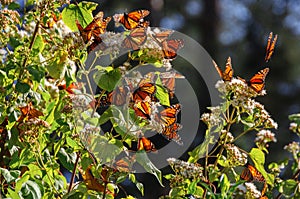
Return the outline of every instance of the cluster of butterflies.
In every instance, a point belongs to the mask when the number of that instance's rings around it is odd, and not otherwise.
[[[144,18],[151,13],[147,10],[138,10],[127,13],[119,14],[115,14],[114,20],[119,23],[123,25],[127,30],[130,30],[129,34],[126,35],[122,45],[123,48],[133,50],[138,50],[147,40],[147,28],[150,24],[149,21],[144,21]],[[99,48],[103,50],[106,46],[102,41],[101,36],[106,30],[108,24],[111,20],[111,17],[104,18],[104,12],[99,12],[94,18],[92,22],[88,24],[84,29],[77,19],[76,24],[81,35],[85,43],[88,44],[87,50],[90,52],[98,46],[100,46]],[[169,39],[169,36],[174,32],[170,30],[166,30],[155,34],[152,36],[162,49],[164,59],[174,59],[177,54],[177,50],[183,47],[184,44],[182,39]]]
[[[259,93],[264,89],[265,85],[265,78],[269,71],[269,68],[264,68],[254,75],[250,80],[246,80],[242,78],[238,78],[241,80],[245,82],[251,88],[258,93]],[[217,64],[213,61],[213,63],[220,77],[225,81],[231,81],[233,77],[233,70],[230,56],[227,60],[225,70],[223,71],[219,68]],[[266,49],[265,62],[267,63],[271,58],[273,54],[277,40],[277,35],[274,36],[274,38],[273,38],[273,34],[272,31],[269,35]]]
[[[264,177],[263,176],[255,167],[248,163],[247,162],[246,167],[242,172],[240,176],[241,179],[247,181],[247,182],[251,182],[255,181],[257,182],[264,183],[264,185],[263,190],[262,190],[260,199],[268,199],[268,197],[263,195],[265,194],[267,188],[267,184]]]
[[[180,137],[177,133],[182,127],[177,121],[177,116],[181,109],[181,104],[176,104],[168,106],[164,106],[159,103],[159,99],[157,98],[156,93],[158,87],[165,89],[166,93],[168,93],[169,99],[174,98],[175,82],[175,78],[185,78],[181,74],[174,72],[165,72],[158,74],[151,72],[143,77],[138,83],[135,87],[132,82],[128,81],[126,85],[117,86],[115,90],[109,92],[104,96],[100,98],[100,106],[114,105],[119,106],[123,106],[128,102],[130,108],[132,108],[134,112],[137,117],[149,122],[150,121],[154,122],[160,126],[162,130],[161,134],[169,140],[177,141],[176,142],[182,145]],[[147,138],[143,136],[138,141],[138,150],[144,150],[147,152],[156,151],[154,144]],[[156,83],[159,77],[161,85]],[[158,111],[156,112],[153,111],[154,105]]]

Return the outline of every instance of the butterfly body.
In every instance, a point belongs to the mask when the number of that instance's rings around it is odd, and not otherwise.
[[[270,68],[266,68],[261,70],[253,76],[249,81],[245,81],[244,79],[240,79],[246,82],[248,86],[258,93],[259,93],[264,89],[265,85],[265,80],[267,73],[268,75],[269,69]]]

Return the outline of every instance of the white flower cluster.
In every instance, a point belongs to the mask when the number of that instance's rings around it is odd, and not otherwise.
[[[231,166],[238,166],[245,165],[247,162],[247,154],[240,151],[238,147],[232,144],[227,144],[226,143],[225,148],[227,152],[227,159],[229,162]]]
[[[211,113],[206,113],[202,114],[201,119],[202,121],[211,126],[216,126],[222,123],[223,122],[221,116],[222,111],[221,106],[217,106],[213,107],[210,107]]]
[[[199,164],[190,163],[180,160],[173,158],[168,158],[167,160],[170,165],[176,174],[178,174],[185,178],[194,179],[198,179],[203,176],[203,167]]]
[[[245,184],[247,191],[245,197],[246,198],[252,199],[256,198],[260,198],[261,197],[261,193],[254,184],[250,182],[251,183],[245,183]]]
[[[288,145],[284,146],[284,149],[294,154],[298,154],[300,150],[300,143],[298,142],[292,141],[294,142],[289,143]]]
[[[264,130],[260,130],[256,135],[256,137],[255,142],[260,143],[266,146],[267,146],[267,143],[270,142],[275,142],[277,141],[274,133],[273,133],[269,130],[268,130],[262,129]]]

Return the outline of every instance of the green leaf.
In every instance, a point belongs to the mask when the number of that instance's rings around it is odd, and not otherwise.
[[[156,91],[155,95],[156,97],[159,101],[161,105],[170,106],[170,102],[169,95],[168,91],[163,87],[159,85],[156,85]]]
[[[42,52],[44,48],[45,45],[44,44],[42,36],[38,34],[35,39],[33,44],[32,48],[37,50],[38,53]]]
[[[69,4],[69,6],[65,7],[62,12],[62,19],[65,24],[73,31],[77,31],[77,27],[75,21],[78,20],[80,24],[84,27],[86,27],[93,19],[92,11],[95,10],[98,4],[93,2],[88,2],[84,1],[82,2],[81,2],[77,5],[73,4]]]
[[[148,157],[146,152],[142,150],[143,151],[138,151],[136,154],[136,161],[149,173],[153,174],[157,179],[161,186],[164,187],[164,185],[162,183],[162,178],[161,171],[155,167],[155,166],[150,160]]]
[[[64,167],[70,171],[72,171],[74,167],[74,165],[76,158],[76,154],[75,152],[71,153],[66,151],[64,148],[60,148],[59,152],[58,153],[58,157],[61,163]]]
[[[222,174],[220,178],[220,182],[221,194],[223,198],[225,198],[230,187],[230,181],[229,181],[227,176],[226,174]]]
[[[109,92],[113,90],[116,86],[121,77],[121,73],[119,69],[114,69],[112,70],[104,72],[106,73],[101,72],[95,73],[94,78],[95,83],[101,88]]]
[[[20,199],[20,197],[18,193],[19,192],[17,192],[13,190],[9,187],[8,186],[7,192],[8,190],[8,194],[6,195],[8,198],[19,199]]]
[[[290,196],[295,193],[298,185],[298,182],[292,179],[289,179],[283,182],[283,194],[287,196]]]
[[[34,80],[36,80],[34,81],[40,82],[41,80],[45,75],[45,71],[43,70],[37,66],[28,66],[27,69],[30,74],[31,74],[31,78],[29,79]]]
[[[30,90],[30,86],[26,83],[23,83],[18,81],[16,85],[16,91],[22,93],[26,93]]]
[[[7,183],[10,184],[12,182],[13,182],[20,176],[21,172],[22,171],[16,170],[12,170],[10,171],[4,168],[0,168],[0,175],[3,176]]]
[[[81,148],[75,140],[70,138],[71,137],[67,137],[66,140],[67,145],[71,147],[72,149],[77,150],[81,149]]]
[[[60,51],[56,51],[53,56],[56,59],[52,59],[54,60],[48,63],[50,64],[46,66],[47,70],[48,71],[50,76],[56,79],[58,79],[63,78],[65,73],[66,67],[66,65],[65,65],[67,61],[68,53],[67,51],[59,50]]]
[[[24,199],[25,198],[39,199],[43,196],[42,195],[40,188],[36,182],[29,180],[25,182],[24,183],[22,186],[21,192]]]
[[[263,175],[266,180],[266,181],[269,185],[273,186],[274,182],[274,175],[270,174],[267,173],[264,168],[265,161],[265,157],[264,152],[257,148],[253,148],[250,152],[249,155],[253,162],[254,162],[255,166],[259,172]]]
[[[40,178],[42,177],[42,173],[41,169],[36,165],[34,164],[30,164],[27,166],[29,170],[24,173],[28,173],[32,178]]]

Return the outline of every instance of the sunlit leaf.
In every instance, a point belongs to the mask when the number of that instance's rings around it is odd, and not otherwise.
[[[98,4],[93,2],[88,2],[84,1],[77,4],[70,4],[62,10],[62,19],[65,24],[73,31],[77,31],[77,27],[75,21],[78,20],[80,24],[84,27],[92,21],[93,19],[92,11],[95,10]]]

